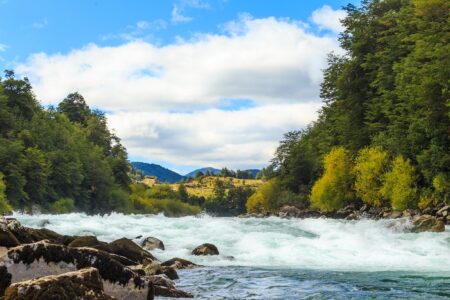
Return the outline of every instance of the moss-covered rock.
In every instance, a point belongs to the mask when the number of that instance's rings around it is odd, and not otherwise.
[[[43,300],[51,299],[66,300],[113,300],[114,298],[105,294],[103,288],[102,280],[97,269],[93,268],[88,268],[77,271],[58,275],[53,275],[36,279],[15,283],[8,287],[5,293],[5,300],[20,300],[24,299]]]
[[[205,256],[206,255],[219,255],[219,252],[216,246],[212,244],[208,243],[205,243],[195,248],[192,252],[193,255],[201,256],[201,255]]]

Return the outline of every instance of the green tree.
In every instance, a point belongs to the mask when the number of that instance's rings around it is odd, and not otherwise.
[[[0,215],[8,214],[12,212],[12,208],[7,201],[5,192],[6,188],[5,184],[3,180],[3,175],[4,174],[0,173]]]

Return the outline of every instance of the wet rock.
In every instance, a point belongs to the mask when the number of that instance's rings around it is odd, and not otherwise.
[[[402,217],[403,213],[404,212],[398,211],[385,211],[384,213],[383,211],[382,217],[385,218],[396,219]]]
[[[442,220],[438,220],[437,218],[430,215],[420,215],[422,216],[418,216],[413,219],[413,226],[411,230],[411,231],[416,233],[421,232],[429,231],[432,232],[441,232],[445,231],[445,225],[443,221]]]
[[[450,206],[448,205],[447,205],[443,207],[436,212],[436,215],[439,216],[448,217],[446,216],[450,215]]]
[[[169,260],[162,263],[161,264],[162,266],[166,266],[171,267],[175,269],[190,269],[196,267],[198,267],[198,265],[190,261],[180,258],[173,258]]]
[[[6,267],[7,266],[0,266],[0,298],[3,297],[7,287],[10,286],[11,282],[11,275],[8,271]]]
[[[97,269],[103,281],[104,289],[106,293],[119,299],[147,299],[147,296],[153,288],[149,284],[149,279],[141,276],[129,268],[114,259],[112,255],[103,251],[91,248],[73,248],[41,241],[36,243],[19,246],[9,250],[6,258],[4,257],[1,263],[7,267],[8,271],[12,276],[12,282],[14,283],[39,277],[60,274],[74,271],[89,267],[93,267]]]
[[[68,247],[94,247],[99,245],[102,243],[94,236],[84,236],[80,237],[75,237],[68,245]],[[102,244],[106,244],[108,243],[104,243]]]
[[[48,240],[53,243],[56,243],[66,245],[72,241],[74,237],[59,234],[46,228],[38,229],[23,227],[16,219],[12,218],[7,218],[7,227],[10,231],[17,239],[21,244],[25,244],[32,243],[44,240]]]
[[[5,296],[5,300],[17,300],[22,299],[45,300],[50,299],[67,300],[77,299],[96,300],[111,300],[115,298],[106,295],[103,289],[103,284],[97,269],[93,268],[88,268],[77,271],[58,275],[53,275],[16,283],[13,284],[6,289]]]
[[[164,243],[160,240],[156,238],[152,237],[148,237],[144,239],[142,243],[142,248],[149,251],[156,249],[166,250],[165,249]]]
[[[15,247],[19,245],[20,245],[20,243],[14,235],[9,230],[5,228],[5,229],[0,228],[0,247],[7,247],[7,248],[11,247]]]
[[[157,276],[153,276],[149,277],[150,281],[153,285],[155,289],[155,295],[166,297],[181,298],[193,298],[192,294],[176,289],[176,288],[172,280],[171,280],[165,275],[155,275]]]
[[[122,238],[112,242],[108,244],[111,252],[118,255],[123,256],[133,261],[140,263],[147,263],[157,260],[150,253],[143,249],[131,240],[126,238]]]
[[[144,273],[146,275],[158,275],[165,274],[169,279],[174,280],[179,279],[178,273],[176,272],[175,268],[174,268],[170,266],[163,266],[158,262],[155,261],[143,267]]]
[[[280,208],[278,216],[286,218],[287,217],[299,217],[301,214],[302,213],[300,209],[294,206],[285,205]]]
[[[192,255],[200,256],[201,254],[202,256],[209,255],[219,255],[219,252],[216,246],[212,244],[208,243],[205,243],[201,245],[196,247],[192,252]]]

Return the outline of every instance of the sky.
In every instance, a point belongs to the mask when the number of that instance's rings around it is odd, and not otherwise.
[[[184,174],[198,167],[226,167],[234,169],[262,168],[268,164],[283,134],[289,131],[301,129],[316,119],[322,103],[319,96],[323,70],[326,66],[326,56],[331,52],[342,53],[337,38],[342,28],[339,20],[346,17],[342,7],[349,3],[358,4],[350,0],[154,0],[83,0],[73,1],[51,0],[0,0],[0,69],[14,69],[18,76],[29,78],[39,101],[44,105],[57,104],[69,93],[77,91],[83,95],[91,108],[101,109],[107,113],[109,126],[121,139],[128,151],[130,160],[157,163]]]

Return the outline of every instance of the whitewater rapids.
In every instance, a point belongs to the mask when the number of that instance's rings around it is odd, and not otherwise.
[[[168,218],[161,215],[154,216],[113,214],[105,216],[90,216],[78,213],[59,215],[25,215],[17,213],[13,215],[25,226],[37,228],[44,227],[62,234],[73,235],[95,235],[99,240],[110,241],[123,237],[127,237],[139,243],[147,236],[157,237],[164,242],[166,251],[154,250],[153,254],[162,261],[175,257],[181,257],[202,265],[214,267],[235,266],[259,268],[313,270],[372,272],[395,271],[433,272],[450,272],[450,231],[448,226],[444,233],[405,233],[403,229],[408,226],[408,222],[389,220],[367,220],[349,221],[326,219],[282,219],[274,217],[261,219],[255,218],[220,218],[207,216],[174,218]],[[220,256],[199,257],[190,255],[191,250],[205,242],[216,244],[220,252]],[[393,222],[400,222],[393,227]]]

